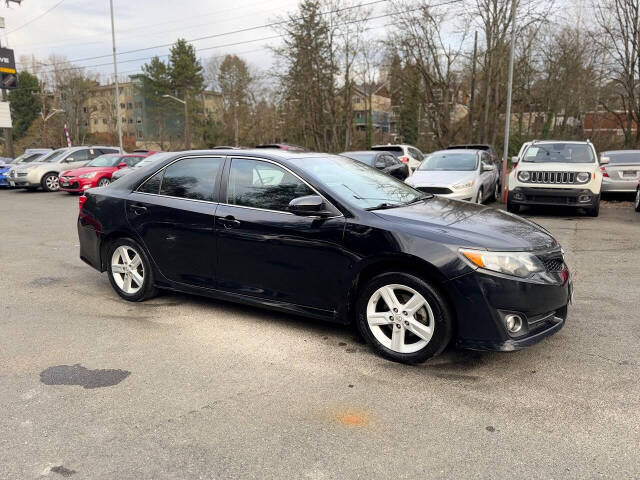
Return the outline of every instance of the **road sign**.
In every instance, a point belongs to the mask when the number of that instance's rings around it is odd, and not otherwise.
[[[12,49],[0,48],[0,88],[5,89],[10,89],[17,88],[17,74],[15,62],[14,52]]]
[[[9,102],[0,102],[0,128],[12,128],[12,123],[10,110],[10,106]]]

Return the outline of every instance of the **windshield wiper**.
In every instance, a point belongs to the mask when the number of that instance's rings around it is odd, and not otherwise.
[[[369,211],[374,210],[378,210],[394,208],[403,206],[406,204],[399,203],[395,203],[393,204],[385,202],[372,207],[365,208],[365,210]]]

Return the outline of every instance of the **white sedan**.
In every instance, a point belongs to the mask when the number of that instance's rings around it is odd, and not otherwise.
[[[490,156],[485,151],[462,149],[458,150],[446,150],[435,152],[429,155],[406,181],[406,183],[423,192],[436,194],[445,197],[481,203],[490,198],[498,198],[500,193],[499,173]]]

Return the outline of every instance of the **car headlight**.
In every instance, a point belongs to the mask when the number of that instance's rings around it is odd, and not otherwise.
[[[472,187],[475,183],[475,180],[470,180],[472,181],[463,182],[453,185],[452,189],[453,188],[455,190],[460,190]]]
[[[587,183],[589,180],[591,176],[592,175],[588,172],[579,172],[576,177],[576,181],[579,183]]]
[[[518,180],[519,180],[523,182],[527,182],[529,181],[531,177],[530,172],[526,171],[520,171],[518,174]]]
[[[544,272],[545,268],[541,261],[534,255],[528,252],[507,252],[487,251],[467,249],[460,249],[459,252],[463,259],[464,259],[474,267],[523,278],[527,278],[538,272]]]
[[[79,178],[92,178],[96,176],[97,174],[97,172],[90,172],[90,173],[79,175]]]

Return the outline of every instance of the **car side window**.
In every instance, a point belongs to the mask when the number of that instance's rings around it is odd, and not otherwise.
[[[223,163],[223,157],[200,157],[198,158],[188,158],[175,162],[164,169],[164,173],[160,187],[160,195],[197,200],[214,201],[214,193],[215,181]]]
[[[417,160],[420,161],[424,160],[423,159],[423,156],[421,152],[415,148],[409,148],[409,151],[412,157]]]
[[[89,150],[87,149],[82,149],[72,152],[65,160],[65,162],[75,162],[86,161],[90,159],[89,154]]]
[[[137,190],[137,192],[155,194],[159,194],[160,188],[162,181],[164,170],[161,170],[145,181]]]
[[[135,165],[142,160],[142,157],[126,157],[122,160],[130,167],[131,167]]]
[[[400,162],[398,161],[391,155],[384,155],[383,158],[385,162],[386,167],[388,167],[396,165],[396,164]]]
[[[227,204],[279,211],[287,211],[290,201],[298,197],[315,194],[315,192],[297,177],[286,170],[272,163],[266,161],[234,158],[231,164],[227,195]]]

